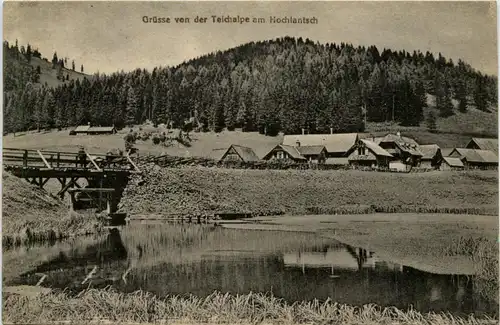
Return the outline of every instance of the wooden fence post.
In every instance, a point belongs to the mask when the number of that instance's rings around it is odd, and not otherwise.
[[[28,150],[25,150],[23,156],[23,167],[25,167],[25,169],[28,165]]]

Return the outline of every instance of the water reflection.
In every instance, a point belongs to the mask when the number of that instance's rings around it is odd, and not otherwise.
[[[67,251],[21,275],[14,282],[18,284],[36,284],[42,274],[48,275],[43,285],[54,288],[69,288],[75,292],[89,286],[99,288],[110,285],[125,293],[141,289],[163,296],[172,294],[205,296],[217,291],[234,293],[269,292],[290,302],[316,299],[325,300],[329,298],[339,302],[354,305],[373,303],[383,306],[394,306],[405,309],[411,306],[420,311],[448,311],[459,315],[472,313],[496,315],[497,307],[475,297],[473,281],[465,276],[435,275],[378,259],[376,253],[349,246],[311,234],[284,232],[205,228],[201,226],[165,226],[127,228],[122,231],[112,230],[105,239],[92,243],[84,248]]]

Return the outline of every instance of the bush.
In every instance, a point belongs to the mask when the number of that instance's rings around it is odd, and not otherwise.
[[[159,137],[155,134],[152,138],[153,144],[156,145],[160,144],[161,141]]]

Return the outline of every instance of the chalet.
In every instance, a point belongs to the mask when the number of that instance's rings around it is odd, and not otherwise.
[[[442,161],[439,167],[439,169],[444,171],[449,170],[462,170],[464,169],[464,165],[460,158],[448,157],[443,157]]]
[[[347,157],[351,152],[358,141],[358,137],[357,133],[347,133],[345,134],[332,134],[290,135],[285,135],[282,144],[285,145],[299,147],[320,146],[324,146],[326,150],[325,158],[343,157]]]
[[[118,132],[114,126],[108,126],[106,127],[89,127],[86,132],[89,135],[112,134],[114,134]]]
[[[349,164],[354,167],[360,167],[360,166],[376,168],[389,168],[389,163],[393,156],[374,142],[367,139],[360,139],[357,144],[355,148],[351,153],[348,158]]]
[[[294,162],[299,163],[304,163],[308,160],[298,151],[296,147],[284,145],[278,145],[270,150],[263,158],[263,160],[282,160]]]
[[[468,144],[466,146],[467,149],[488,150],[493,152],[494,153],[498,156],[498,139],[488,138],[472,138]]]
[[[377,144],[393,156],[393,158],[389,165],[390,169],[404,170],[408,170],[419,165],[422,156],[423,156],[419,149],[418,143],[414,140],[410,138],[401,136],[399,132],[396,135],[392,134],[388,134],[383,137],[374,139]]]
[[[436,144],[430,144],[428,145],[421,145],[420,144],[419,149],[422,154],[421,160],[420,163],[420,167],[431,169],[431,168],[438,169],[440,164],[442,160],[442,156],[440,147]]]
[[[464,148],[455,148],[450,155],[450,157],[459,158],[463,163],[466,169],[496,169],[498,166],[498,159],[497,155],[493,152],[488,150],[480,150]]]
[[[212,153],[212,157],[218,161],[231,161],[250,162],[254,162],[259,161],[259,158],[251,148],[246,147],[238,145],[232,145],[228,148],[214,149]]]
[[[326,158],[327,152],[325,146],[321,145],[314,145],[312,146],[300,146],[296,147],[296,149],[308,162],[313,163],[324,163]]]

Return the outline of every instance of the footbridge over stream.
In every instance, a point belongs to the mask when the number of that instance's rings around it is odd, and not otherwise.
[[[22,178],[43,189],[49,180],[54,179],[60,183],[60,191],[56,194],[63,200],[67,192],[70,196],[72,208],[87,207],[96,207],[100,211],[106,210],[109,214],[115,212],[123,191],[131,174],[141,172],[128,153],[124,155],[100,154],[90,153],[83,149],[77,152],[71,152],[10,148],[2,148],[3,168],[15,176]],[[80,180],[85,180],[87,185],[83,186]]]

